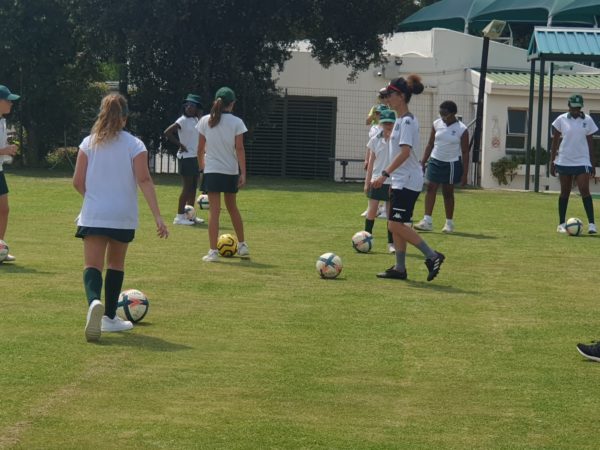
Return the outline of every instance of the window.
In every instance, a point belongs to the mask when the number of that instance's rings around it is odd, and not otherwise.
[[[527,110],[508,109],[506,140],[506,154],[510,155],[513,154],[521,154],[525,152],[527,124]]]

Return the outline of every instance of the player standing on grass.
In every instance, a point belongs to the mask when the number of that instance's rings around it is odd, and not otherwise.
[[[390,184],[391,180],[386,179],[381,187],[375,189],[371,183],[376,180],[389,163],[389,142],[396,118],[395,112],[386,108],[386,110],[381,111],[379,119],[380,128],[378,133],[371,137],[367,145],[369,155],[368,159],[367,170],[364,187],[364,191],[369,199],[367,214],[365,221],[365,231],[372,233],[373,228],[378,211],[379,200],[387,203],[389,199]],[[392,234],[388,229],[388,252],[394,253],[393,239]]]
[[[204,172],[202,191],[208,192],[209,204],[209,222],[208,231],[210,248],[208,254],[203,257],[203,261],[212,262],[217,261],[219,257],[217,246],[221,198],[220,193],[224,193],[224,200],[239,242],[238,249],[238,255],[243,256],[249,255],[249,250],[244,237],[244,230],[242,218],[236,202],[237,191],[246,184],[246,166],[243,136],[247,129],[243,121],[232,113],[236,99],[234,91],[227,87],[222,87],[216,93],[210,114],[202,117],[197,126],[200,136],[198,148],[198,159],[200,167]]]
[[[583,96],[574,93],[568,100],[569,111],[557,117],[552,124],[553,136],[551,150],[551,176],[559,175],[561,190],[558,203],[559,221],[557,232],[566,234],[565,222],[567,208],[573,180],[577,183],[588,220],[588,234],[597,234],[594,217],[593,202],[589,188],[590,177],[595,174],[595,164],[593,151],[592,136],[598,129],[592,118],[581,111],[583,104]]]
[[[124,277],[125,258],[129,242],[133,240],[138,223],[137,184],[145,197],[156,222],[158,237],[168,238],[168,230],[161,217],[153,182],[149,173],[147,151],[142,141],[123,130],[129,113],[126,99],[118,94],[109,94],[103,98],[98,116],[89,136],[84,139],[80,145],[73,180],[74,187],[83,197],[83,205],[78,219],[76,237],[83,238],[84,250],[84,262],[83,281],[89,306],[86,321],[85,336],[88,341],[98,341],[102,332],[112,332],[130,330],[133,324],[116,316],[117,304]],[[105,306],[100,302],[103,278],[102,274],[105,262],[107,266],[105,281]]]
[[[173,221],[174,225],[193,225],[197,223],[203,223],[203,219],[197,218],[194,220],[190,220],[185,217],[185,205],[194,205],[196,190],[198,186],[199,170],[197,151],[199,139],[199,133],[196,126],[202,113],[202,106],[199,95],[189,94],[183,104],[183,114],[171,125],[165,130],[164,135],[168,140],[178,146],[177,157],[179,161],[179,172],[182,177],[182,190],[179,197],[177,214]]]
[[[408,105],[413,94],[417,95],[423,92],[424,87],[419,76],[412,74],[406,80],[402,77],[393,79],[387,88],[389,94],[388,103],[398,116],[390,140],[390,163],[373,183],[374,188],[381,187],[387,179],[391,178],[392,189],[390,198],[391,206],[388,221],[388,226],[393,235],[395,251],[396,264],[382,273],[377,274],[378,278],[407,279],[405,261],[407,242],[418,248],[426,257],[425,264],[429,271],[427,280],[431,281],[436,277],[445,258],[443,254],[433,250],[426,243],[407,223],[411,223],[414,206],[423,186],[423,177],[422,168],[416,155],[420,145],[419,134],[419,125],[417,119],[408,109]]]
[[[16,153],[18,149],[17,145],[8,145],[7,141],[6,122],[3,116],[11,112],[13,101],[19,100],[20,96],[12,93],[6,86],[0,85],[0,240],[4,240],[4,236],[6,232],[9,212],[8,193],[9,192],[5,177],[3,170],[3,165],[5,161],[9,161]],[[11,262],[17,260],[14,256],[9,254],[4,260],[4,262]]]
[[[454,232],[454,224],[453,220],[455,200],[454,195],[454,185],[460,182],[463,187],[467,183],[469,147],[469,135],[466,126],[456,118],[457,106],[453,101],[444,101],[439,108],[440,118],[434,121],[429,140],[421,161],[422,167],[427,170],[425,176],[428,182],[425,203],[425,217],[413,227],[418,230],[433,231],[432,215],[438,187],[441,183],[446,215],[446,222],[441,232],[450,233]]]

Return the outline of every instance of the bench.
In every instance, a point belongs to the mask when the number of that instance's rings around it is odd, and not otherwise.
[[[346,176],[346,169],[349,163],[353,162],[364,163],[364,159],[348,158],[334,158],[332,157],[328,159],[333,162],[339,162],[342,168],[342,182],[353,181],[363,181],[365,177],[350,177]]]

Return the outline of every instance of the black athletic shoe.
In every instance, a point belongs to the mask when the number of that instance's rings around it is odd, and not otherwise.
[[[440,270],[441,266],[445,259],[445,256],[441,253],[436,251],[436,256],[432,258],[426,258],[425,264],[428,269],[429,273],[428,274],[427,281],[432,281],[436,277]]]
[[[579,353],[586,358],[600,363],[600,342],[592,345],[588,345],[579,343],[576,347]]]
[[[394,268],[396,266],[393,266],[388,269],[385,270],[385,272],[379,273],[376,276],[379,278],[398,279],[402,280],[406,280],[407,278],[407,271],[399,271]]]

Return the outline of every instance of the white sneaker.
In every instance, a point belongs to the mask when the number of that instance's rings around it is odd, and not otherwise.
[[[85,333],[86,340],[89,342],[94,342],[99,340],[101,335],[101,323],[104,311],[104,307],[100,301],[96,299],[91,302],[89,306],[86,320]]]
[[[248,246],[245,242],[241,242],[238,246],[238,250],[237,252],[239,256],[248,256],[249,254],[249,250]]]
[[[394,254],[395,252],[395,248],[393,244],[389,243],[388,242],[387,247],[388,253]]]
[[[564,233],[568,232],[566,230],[565,223],[564,223],[557,225],[557,230],[555,230],[559,233]]]
[[[117,332],[131,330],[133,326],[132,322],[124,320],[117,316],[111,319],[107,316],[102,316],[101,328],[102,332]]]
[[[204,224],[205,222],[205,220],[201,218],[197,217],[196,217],[194,221],[195,221],[195,224]]]
[[[597,232],[597,231],[596,227],[594,223],[589,223],[588,228],[588,234],[596,234]]]
[[[173,221],[173,224],[176,225],[193,225],[197,222],[190,220],[189,220],[184,217],[180,217],[176,216]]]
[[[14,262],[16,259],[16,257],[12,255],[8,254],[3,261],[4,262]]]
[[[454,225],[452,224],[446,223],[442,229],[442,232],[445,233],[453,233],[454,231]]]
[[[368,210],[365,210],[362,214],[361,212],[361,217],[366,217],[367,215]]]
[[[203,257],[202,260],[206,262],[213,262],[218,261],[219,257],[219,255],[218,250],[211,250],[213,249],[209,250],[208,254]]]
[[[388,218],[387,213],[385,210],[379,210],[379,212],[377,216],[377,218],[387,219]]]
[[[414,225],[414,228],[418,230],[425,231],[432,231],[433,229],[432,223],[430,223],[424,220],[421,220],[421,221]]]

